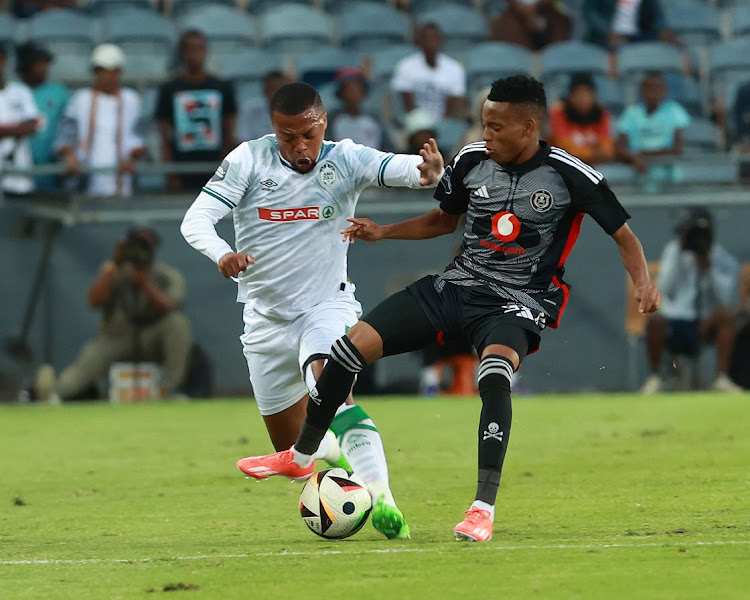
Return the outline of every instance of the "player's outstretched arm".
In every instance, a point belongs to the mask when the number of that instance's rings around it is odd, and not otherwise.
[[[341,231],[344,241],[349,240],[352,244],[355,239],[371,242],[375,242],[385,239],[395,239],[410,240],[429,239],[454,232],[458,225],[461,215],[453,215],[445,212],[441,209],[437,208],[418,217],[406,221],[385,225],[379,225],[367,218],[350,218],[346,219],[353,224]]]
[[[370,168],[376,169],[370,173],[372,183],[377,181],[377,185],[389,187],[406,187],[414,189],[425,187],[435,187],[442,176],[444,171],[444,161],[434,138],[430,139],[417,154],[389,154],[367,149],[378,154],[379,160],[370,164]]]
[[[661,304],[661,295],[655,283],[651,282],[646,259],[640,242],[628,225],[624,224],[612,235],[618,246],[621,255],[622,261],[634,284],[636,298],[638,305],[639,312],[643,314],[655,312]]]

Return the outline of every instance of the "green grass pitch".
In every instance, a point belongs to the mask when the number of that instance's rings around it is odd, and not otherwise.
[[[411,525],[413,540],[387,541],[370,526],[346,541],[324,541],[307,530],[297,511],[300,486],[279,478],[263,482],[245,480],[233,463],[241,457],[271,450],[255,405],[245,400],[126,406],[99,405],[0,407],[0,599],[152,599],[173,591],[180,597],[228,599],[505,598],[660,599],[750,598],[750,395],[675,394],[647,398],[629,395],[547,396],[515,399],[511,442],[498,502],[494,539],[485,545],[454,542],[451,529],[474,498],[478,399],[364,399],[362,404],[380,426],[390,461],[393,490]]]

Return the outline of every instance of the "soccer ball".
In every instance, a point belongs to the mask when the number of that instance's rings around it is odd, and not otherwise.
[[[342,468],[332,468],[314,474],[305,484],[300,497],[300,512],[304,521],[313,532],[325,538],[338,539],[349,537],[361,529],[366,522],[372,508],[371,498],[363,480],[353,473]]]

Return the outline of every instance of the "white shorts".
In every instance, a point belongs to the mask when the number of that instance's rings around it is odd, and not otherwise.
[[[341,291],[333,298],[321,303],[292,321],[272,319],[259,314],[246,304],[243,311],[244,333],[240,338],[248,366],[250,379],[260,413],[265,416],[279,413],[295,404],[309,391],[304,380],[304,368],[314,359],[328,356],[333,342],[344,335],[348,329],[355,324],[362,313],[361,305],[350,291]]]

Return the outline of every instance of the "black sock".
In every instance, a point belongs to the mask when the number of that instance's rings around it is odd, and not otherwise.
[[[482,402],[482,408],[478,433],[478,481],[476,499],[491,505],[495,504],[503,464],[507,448],[512,418],[511,393],[511,380],[514,369],[510,360],[502,356],[489,355],[480,361],[478,376],[478,386]]]
[[[294,447],[301,453],[311,455],[317,450],[331,423],[339,406],[344,403],[352,387],[357,373],[361,371],[365,364],[365,360],[350,340],[345,336],[335,341],[331,349],[330,356],[315,386],[310,393],[310,399],[307,406],[307,416]]]

